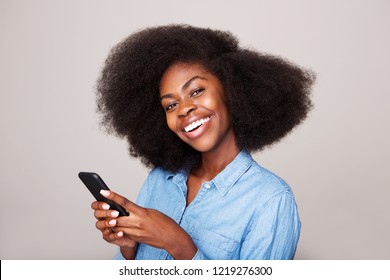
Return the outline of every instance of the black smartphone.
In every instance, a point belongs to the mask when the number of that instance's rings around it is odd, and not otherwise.
[[[78,176],[95,198],[98,201],[102,201],[110,205],[110,209],[119,211],[119,216],[128,216],[129,214],[123,207],[116,203],[106,198],[102,195],[100,193],[101,190],[110,190],[108,187],[97,173],[89,172],[79,172]]]

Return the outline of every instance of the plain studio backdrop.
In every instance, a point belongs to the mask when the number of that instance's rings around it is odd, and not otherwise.
[[[389,128],[390,2],[386,0],[366,1],[248,1],[204,0],[190,1],[176,0],[154,1],[106,1],[0,0],[0,188],[0,259],[111,259],[117,248],[103,241],[95,226],[95,220],[90,205],[93,199],[76,175],[80,171],[94,171],[99,173],[112,189],[134,201],[148,172],[139,161],[128,156],[126,141],[106,134],[99,126],[99,118],[95,111],[95,83],[109,50],[130,33],[149,26],[173,23],[181,23],[232,31],[244,46],[284,57],[317,73],[317,80],[313,92],[314,109],[307,120],[279,143],[253,156],[259,163],[284,178],[293,187],[302,220],[302,232],[295,259],[390,259],[390,202],[390,133]]]

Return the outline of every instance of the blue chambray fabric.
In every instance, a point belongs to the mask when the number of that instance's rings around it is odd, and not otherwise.
[[[159,210],[173,219],[191,236],[198,249],[194,259],[199,260],[212,259],[216,260],[233,259],[249,260],[254,259],[292,259],[295,253],[300,233],[301,223],[298,215],[297,206],[291,189],[283,180],[254,161],[249,153],[241,151],[231,163],[212,180],[203,183],[197,195],[190,205],[186,206],[186,198],[187,190],[186,183],[188,175],[186,172],[171,173],[159,168],[152,169],[141,190],[136,203],[140,206]],[[149,246],[141,243],[138,247],[136,259],[140,260],[149,259],[157,260],[172,259],[167,251]],[[119,250],[113,259],[124,259]]]

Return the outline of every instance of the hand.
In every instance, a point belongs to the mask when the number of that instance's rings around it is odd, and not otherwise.
[[[175,259],[192,259],[196,253],[197,249],[190,236],[171,218],[156,210],[144,208],[137,205],[125,198],[111,191],[102,190],[101,194],[112,201],[116,202],[128,211],[131,215],[118,217],[116,211],[108,210],[103,210],[104,213],[98,212],[98,218],[103,216],[103,220],[97,221],[97,226],[103,233],[103,235],[108,242],[129,247],[135,244],[131,242],[139,242],[168,251]],[[107,227],[115,232],[105,234]]]
[[[110,210],[110,207],[106,202],[94,201],[91,206],[94,211],[94,215],[97,220],[96,224],[96,228],[102,231],[103,239],[110,243],[123,247],[136,248],[137,242],[126,237],[123,237],[123,232],[116,232],[114,230],[116,222],[115,218],[119,217],[119,212],[115,210]]]

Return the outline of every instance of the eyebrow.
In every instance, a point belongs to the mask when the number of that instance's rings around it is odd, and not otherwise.
[[[199,76],[195,76],[191,78],[187,81],[186,81],[182,87],[182,90],[184,90],[190,86],[190,85],[193,81],[198,79],[207,80],[205,77]],[[172,98],[173,96],[173,94],[171,93],[167,93],[169,94],[166,94],[160,97],[160,101],[161,100],[165,98]]]

